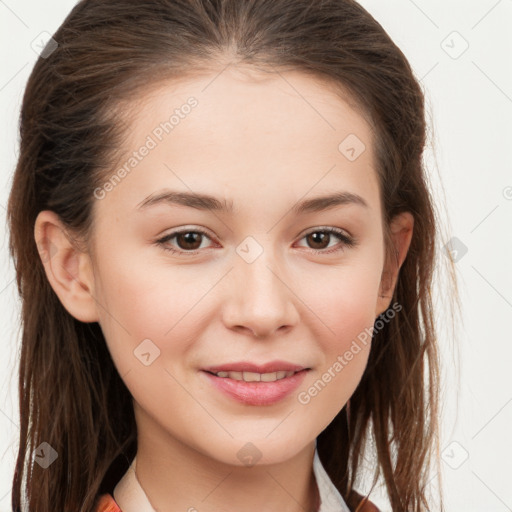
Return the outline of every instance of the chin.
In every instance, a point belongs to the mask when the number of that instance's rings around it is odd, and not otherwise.
[[[229,443],[222,446],[217,445],[220,450],[210,454],[211,457],[223,463],[241,467],[251,467],[257,465],[269,465],[282,463],[287,461],[298,455],[308,444],[315,441],[307,439],[295,440],[289,436],[284,431],[284,436],[280,436],[279,439],[270,439],[270,437],[255,437],[245,436],[243,440],[232,439]]]

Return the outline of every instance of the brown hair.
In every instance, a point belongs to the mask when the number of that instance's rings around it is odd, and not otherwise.
[[[423,92],[405,56],[373,17],[353,0],[153,0],[142,2],[126,0],[81,0],[53,36],[58,46],[37,60],[26,87],[20,117],[20,152],[8,205],[10,248],[16,266],[18,290],[22,299],[22,339],[19,376],[20,443],[13,482],[12,509],[19,512],[26,502],[31,512],[93,511],[98,495],[111,489],[127,468],[136,451],[136,429],[131,396],[115,368],[98,323],[81,323],[67,312],[49,284],[34,237],[34,223],[40,210],[54,210],[75,240],[87,240],[93,226],[94,191],[111,171],[126,134],[120,105],[137,99],[151,85],[233,63],[267,71],[298,70],[337,85],[345,98],[349,93],[374,127],[374,151],[381,191],[387,254],[392,254],[387,228],[394,214],[408,210],[414,215],[414,230],[409,252],[401,268],[392,298],[403,310],[374,333],[368,365],[350,401],[318,437],[318,452],[330,477],[352,511],[363,502],[355,489],[362,466],[362,456],[371,431],[377,455],[374,483],[382,474],[393,512],[430,510],[425,490],[432,453],[438,454],[438,411],[439,367],[431,293],[436,254],[437,220],[422,161],[426,132]],[[29,455],[45,441],[58,452],[59,460],[46,470],[34,463]]]

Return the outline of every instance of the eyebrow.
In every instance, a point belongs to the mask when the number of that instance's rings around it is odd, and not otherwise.
[[[164,190],[160,192],[152,194],[146,198],[137,205],[136,209],[140,211],[159,204],[178,205],[194,208],[200,210],[215,211],[227,213],[234,213],[233,201],[220,200],[215,197],[205,194],[189,192],[181,192],[169,190]],[[297,215],[327,210],[342,205],[352,204],[359,205],[365,208],[370,208],[364,198],[357,194],[346,191],[338,192],[305,200],[298,203],[292,207],[291,211]]]

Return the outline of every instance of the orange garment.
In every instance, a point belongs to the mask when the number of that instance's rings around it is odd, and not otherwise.
[[[122,512],[118,506],[114,499],[111,495],[107,493],[108,494],[102,494],[99,499],[98,505],[95,512]]]
[[[104,494],[100,496],[98,506],[95,512],[122,512],[113,498],[110,494]],[[379,510],[369,499],[364,499],[357,508],[357,512],[379,512]]]

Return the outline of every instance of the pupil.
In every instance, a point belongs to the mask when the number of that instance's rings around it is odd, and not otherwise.
[[[312,233],[309,235],[313,240],[313,244],[320,243],[321,245],[322,240],[320,239],[324,238],[325,239],[324,241],[328,239],[329,235],[328,233],[318,232],[314,232],[316,233]],[[321,248],[325,248],[326,246],[324,243]],[[317,248],[319,247],[315,247],[313,248]]]
[[[193,247],[183,247],[186,249],[197,249],[200,245],[196,247],[194,244],[195,242],[196,246],[198,241],[202,235],[196,232],[189,232],[182,234],[178,235],[178,239],[184,240],[184,245],[193,245]],[[309,241],[313,243],[313,245],[320,244],[320,247],[312,247],[315,248],[326,248],[326,243],[329,237],[329,233],[319,232],[315,232],[308,235]],[[183,244],[179,243],[180,247]]]
[[[185,240],[185,245],[195,244],[194,243],[195,241],[197,245],[197,240],[201,237],[200,233],[191,232],[183,234],[180,234],[178,238]],[[190,249],[195,249],[199,247],[200,243],[199,244],[199,245],[191,247],[185,247],[183,248]]]

